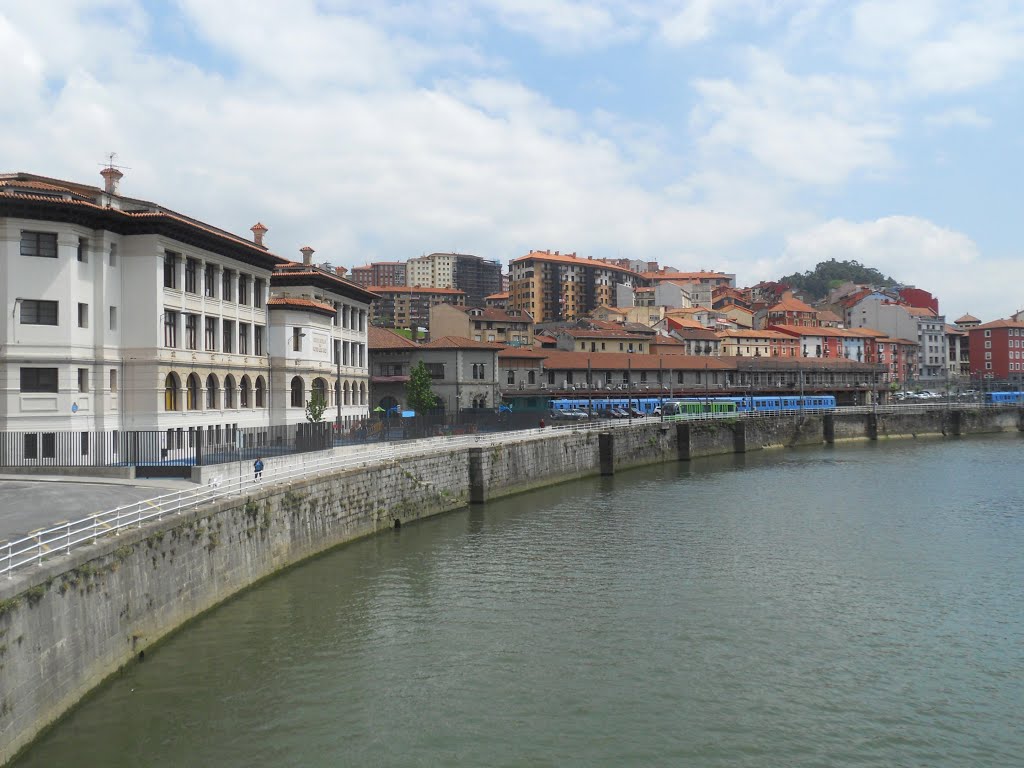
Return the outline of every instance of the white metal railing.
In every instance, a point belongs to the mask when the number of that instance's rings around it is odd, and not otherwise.
[[[119,534],[123,529],[140,527],[143,523],[194,509],[203,504],[251,491],[264,485],[284,482],[323,473],[362,466],[430,452],[529,440],[546,433],[619,429],[625,429],[657,422],[657,417],[637,417],[632,419],[580,420],[556,423],[540,428],[507,432],[434,437],[402,442],[360,446],[358,452],[342,454],[311,453],[288,458],[286,463],[264,471],[264,478],[258,482],[246,472],[230,477],[216,476],[206,484],[192,489],[185,489],[124,505],[73,521],[61,523],[0,544],[0,572],[12,576],[14,570],[33,564],[41,564],[49,556],[68,553],[75,547]],[[927,403],[851,406],[832,409],[803,409],[773,412],[744,412],[688,414],[665,422],[742,419],[770,415],[780,417],[828,414],[902,413],[947,409],[952,405],[944,401]],[[1018,407],[1014,404],[955,404],[960,408],[984,409]],[[234,469],[236,462],[225,466]]]

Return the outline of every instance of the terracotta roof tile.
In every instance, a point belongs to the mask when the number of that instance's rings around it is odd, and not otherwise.
[[[461,349],[500,350],[505,348],[505,345],[495,343],[478,341],[464,337],[450,336],[444,336],[426,343],[420,346],[425,348],[440,349]]]
[[[428,287],[420,286],[368,286],[365,290],[382,295],[387,294],[430,294],[453,295],[465,295],[465,292],[457,289]]]
[[[407,349],[417,348],[419,345],[390,329],[373,326],[369,326],[367,330],[368,344],[369,349]]]
[[[336,314],[335,306],[306,298],[296,297],[274,297],[267,300],[267,306],[271,309],[310,309],[325,312],[332,316]]]

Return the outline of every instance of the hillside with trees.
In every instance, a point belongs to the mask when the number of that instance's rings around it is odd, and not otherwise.
[[[809,301],[816,301],[825,297],[830,290],[846,282],[851,282],[867,284],[877,287],[890,287],[899,284],[896,280],[885,275],[876,269],[863,265],[856,260],[842,261],[832,259],[817,263],[815,269],[782,277],[779,282],[787,285]]]

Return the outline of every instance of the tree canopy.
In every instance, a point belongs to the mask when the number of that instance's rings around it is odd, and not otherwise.
[[[423,361],[419,361],[411,370],[408,382],[406,384],[406,401],[409,407],[418,413],[427,412],[437,407],[438,399],[432,390],[430,374]]]
[[[817,264],[815,269],[782,277],[778,282],[786,284],[809,300],[815,301],[825,297],[829,291],[847,281],[872,285],[876,287],[885,287],[897,285],[897,281],[874,268],[866,266],[855,260],[841,261],[831,259]]]

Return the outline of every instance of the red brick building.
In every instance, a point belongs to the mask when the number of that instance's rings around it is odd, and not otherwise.
[[[1024,377],[1024,322],[1012,320],[997,320],[974,327],[969,330],[970,338],[969,342],[970,374],[972,379],[1018,380]]]

